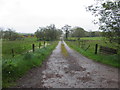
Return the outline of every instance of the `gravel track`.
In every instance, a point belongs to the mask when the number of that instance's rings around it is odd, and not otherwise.
[[[66,57],[61,53],[61,42],[62,44],[61,40],[58,45],[47,60],[45,60],[45,61],[41,67],[34,68],[32,69],[24,76],[17,81],[17,88],[117,88],[119,87],[118,82],[119,77],[118,76],[118,69],[113,67],[108,66],[103,64],[98,63],[83,56],[77,52],[71,49],[67,46],[65,42],[63,42],[67,51],[69,55],[70,56]]]

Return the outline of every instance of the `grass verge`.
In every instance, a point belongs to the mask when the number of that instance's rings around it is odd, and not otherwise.
[[[13,58],[2,60],[2,82],[3,80],[2,87],[4,88],[13,86],[17,83],[14,82],[21,77],[29,70],[34,67],[36,67],[42,65],[42,63],[51,53],[56,46],[57,44],[57,42],[53,42],[55,43],[52,43],[52,45],[48,45],[48,46],[44,48],[38,49],[33,53],[34,52],[25,53],[27,54],[17,56]]]
[[[101,63],[109,65],[115,67],[120,68],[120,64],[118,58],[119,60],[120,56],[116,54],[114,55],[110,55],[98,54],[100,53],[96,54],[98,55],[94,54],[94,52],[90,50],[86,51],[82,48],[78,47],[77,45],[72,43],[72,42],[67,41],[65,42],[69,45],[68,46],[72,48],[83,55],[89,58],[98,62],[102,62]]]
[[[61,44],[61,50],[62,54],[66,57],[68,56],[68,53],[64,45],[65,44]]]

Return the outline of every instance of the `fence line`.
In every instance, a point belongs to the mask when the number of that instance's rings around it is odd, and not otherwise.
[[[118,50],[117,52],[117,49],[110,48],[108,47],[102,46],[98,44],[95,44],[94,48],[95,46],[94,50],[94,54],[98,54],[98,49],[99,51],[99,53],[110,54],[117,54]],[[92,46],[88,45],[85,49],[85,47],[87,44],[85,43],[89,40],[69,40],[67,41],[72,42],[72,44],[74,44],[79,47],[80,47],[86,51]],[[73,42],[74,42],[75,43],[73,43]]]
[[[42,48],[41,46],[45,47],[44,48],[48,45],[51,45],[49,44],[48,43],[44,41],[43,46],[40,41],[38,47],[39,49]],[[35,52],[35,47],[36,47],[34,43],[30,45],[32,46],[31,47],[32,49],[26,52]],[[12,47],[11,51],[12,57],[15,57],[15,51]],[[22,54],[24,53],[20,53],[18,54]]]

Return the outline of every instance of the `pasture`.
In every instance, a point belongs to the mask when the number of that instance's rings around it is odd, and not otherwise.
[[[35,47],[39,48],[37,47],[39,47],[39,43],[41,43],[41,45],[43,45],[43,41],[37,41],[37,39],[33,37],[29,37],[31,38],[25,38],[24,40],[20,40],[10,41],[3,40],[2,45],[3,46],[2,49],[2,53],[3,59],[12,58],[12,48],[14,51],[15,56],[21,54],[22,54],[30,50],[32,50],[32,44],[35,44]]]
[[[120,69],[120,64],[118,63],[120,56],[119,57],[120,52],[118,48],[118,45],[115,43],[110,43],[103,38],[101,37],[89,37],[91,38],[87,37],[83,37],[85,38],[81,38],[78,42],[77,38],[73,38],[77,40],[75,41],[66,41],[66,42],[69,46],[85,56],[96,61],[100,62],[104,64],[110,65],[115,67],[119,67]],[[106,46],[110,48],[117,49],[118,51],[118,53],[116,54],[111,55],[107,54],[103,54],[99,52],[100,46]],[[95,45],[98,44],[97,54],[95,54]]]
[[[83,37],[79,39],[85,40],[102,40],[106,38],[103,37]],[[67,39],[76,40],[79,38],[74,37],[70,37]]]

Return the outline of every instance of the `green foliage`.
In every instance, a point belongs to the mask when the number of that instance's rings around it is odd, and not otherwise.
[[[9,87],[15,85],[15,81],[21,77],[29,70],[34,67],[40,66],[45,59],[51,54],[52,50],[56,47],[57,43],[58,42],[54,42],[52,45],[48,45],[48,46],[44,48],[38,49],[33,53],[33,52],[26,53],[22,55],[20,55],[10,59],[3,59],[2,62],[3,63],[2,66],[2,70],[3,84],[4,89],[5,87]]]
[[[61,30],[57,29],[56,28],[54,24],[51,25],[46,27],[39,27],[39,28],[35,33],[35,34],[39,41],[40,40],[47,40],[47,41],[51,40],[55,40],[59,38],[61,36],[62,32]]]
[[[69,37],[67,38],[72,37],[79,37],[77,38],[86,37],[100,37],[102,34],[102,32],[98,31],[91,31],[93,30],[87,31],[80,27],[77,26],[72,28],[69,30]]]
[[[0,31],[0,35],[1,35],[3,39],[11,40],[11,41],[15,40],[19,37],[18,32],[17,34],[14,30],[13,32],[13,29],[7,28],[9,29],[5,31],[1,30]]]
[[[108,38],[110,42],[118,42],[116,43],[120,44],[120,11],[119,13],[120,9],[120,1],[114,0],[116,1],[106,1],[102,0],[104,1],[100,3],[102,4],[97,5],[99,4],[92,5],[88,7],[88,10],[92,12],[94,12],[92,13],[96,16],[97,16],[101,17],[99,19],[99,23],[100,27],[99,28],[104,32],[103,35]]]
[[[16,64],[11,61],[13,60],[8,60],[4,62],[2,68],[3,72],[2,72],[5,76],[6,77],[10,76],[11,77],[15,74],[17,67],[17,65]]]
[[[29,60],[33,59],[33,57],[32,53],[26,53],[23,59],[25,60]]]
[[[69,31],[71,27],[72,26],[66,25],[61,28],[65,31],[65,36],[67,40],[68,38],[68,36],[70,31]]]
[[[71,32],[71,36],[74,37],[84,37],[85,35],[85,30],[83,28],[79,27],[76,27],[72,29]]]

